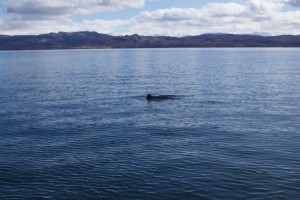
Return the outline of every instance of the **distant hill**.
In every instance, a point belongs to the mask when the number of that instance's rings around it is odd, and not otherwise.
[[[161,48],[184,47],[300,47],[300,35],[263,36],[253,35],[218,34],[206,34],[195,36],[176,37],[160,36],[143,36],[137,35],[115,36],[93,32],[61,32],[57,33],[53,33],[38,35],[28,35],[16,36],[0,35],[0,50],[34,50],[57,49],[86,49],[109,48]]]

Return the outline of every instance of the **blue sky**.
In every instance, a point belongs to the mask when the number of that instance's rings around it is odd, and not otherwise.
[[[99,13],[93,14],[88,17],[91,19],[126,19],[132,17],[133,17],[139,13],[139,12],[147,10],[148,11],[153,11],[159,9],[166,9],[174,7],[181,8],[200,8],[205,5],[211,2],[229,2],[228,0],[217,0],[213,1],[203,0],[153,0],[151,1],[147,1],[143,7],[139,8],[129,8],[115,12],[109,12]],[[86,16],[82,15],[73,16],[75,20],[84,20]]]
[[[197,35],[207,33],[263,34],[262,35],[300,34],[300,0],[214,0],[210,1],[206,0],[0,0],[0,34],[14,35],[27,34],[38,34],[63,31],[94,31],[116,35],[136,34],[145,35],[170,35],[174,36]]]

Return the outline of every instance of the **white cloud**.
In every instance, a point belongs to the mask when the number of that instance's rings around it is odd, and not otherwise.
[[[248,34],[251,33],[267,33],[276,35],[281,34],[300,34],[300,11],[294,9],[289,11],[284,10],[284,5],[299,6],[300,0],[252,0],[238,1],[241,3],[211,3],[207,4],[201,8],[179,8],[159,9],[152,11],[143,11],[131,19],[102,20],[104,19],[76,21],[72,20],[72,15],[79,13],[88,17],[88,14],[114,11],[127,8],[142,8],[145,2],[151,0],[75,0],[71,1],[63,0],[6,0],[7,16],[0,18],[0,34],[37,34],[50,32],[67,31],[85,31],[83,30],[96,31],[102,33],[124,34],[161,35],[173,35],[177,36],[190,35],[196,35],[204,33],[219,32]]]
[[[287,12],[282,11],[283,3],[279,1],[263,0],[249,0],[244,3],[211,3],[199,9],[192,8],[188,9],[179,8],[163,9],[157,10],[150,12],[146,11],[141,13],[133,19],[131,30],[131,33],[138,33],[146,35],[159,34],[163,34],[176,35],[180,36],[189,34],[192,35],[211,32],[241,33],[244,34],[262,32],[268,32],[271,34],[300,34],[299,15],[299,11]]]
[[[120,0],[74,0],[70,1],[66,0],[7,0],[5,5],[7,11],[5,17],[0,18],[0,34],[37,34],[50,32],[67,31],[78,31],[85,30],[98,31],[102,33],[113,33],[118,27],[127,23],[127,20],[84,20],[81,22],[72,21],[72,15],[79,14],[87,15],[93,13],[97,13],[115,11],[127,8],[140,8],[145,4],[144,0],[128,0],[124,1]]]
[[[39,21],[28,21],[16,20],[9,23],[4,23],[0,21],[0,25],[1,29],[6,31],[1,31],[1,34],[15,35],[30,34],[41,34],[46,33],[63,31],[67,32],[84,31],[96,31],[100,33],[104,33],[108,34],[115,33],[119,26],[124,26],[128,24],[128,20],[85,20],[82,22],[76,22],[68,18],[63,18],[58,21],[49,20]]]

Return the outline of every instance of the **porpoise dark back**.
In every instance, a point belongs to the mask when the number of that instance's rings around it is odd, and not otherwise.
[[[168,99],[168,96],[167,95],[163,95],[153,96],[150,94],[148,94],[146,98],[148,100],[159,100]]]

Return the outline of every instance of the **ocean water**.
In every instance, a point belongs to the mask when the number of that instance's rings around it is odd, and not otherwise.
[[[251,48],[225,49],[143,49],[32,51],[0,52],[0,199],[259,199],[299,199],[300,192],[300,48]],[[156,95],[170,95],[170,99],[157,101],[147,101],[145,97],[149,93]]]

